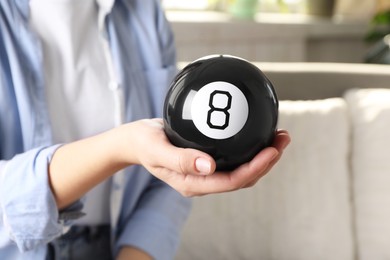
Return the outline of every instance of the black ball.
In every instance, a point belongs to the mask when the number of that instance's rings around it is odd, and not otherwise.
[[[165,133],[172,144],[179,147],[199,149],[209,154],[216,160],[217,170],[231,170],[242,164],[251,160],[258,152],[272,143],[275,135],[278,117],[278,100],[273,86],[264,74],[255,66],[249,62],[237,57],[226,55],[213,55],[196,60],[185,67],[174,79],[166,96],[163,113]]]

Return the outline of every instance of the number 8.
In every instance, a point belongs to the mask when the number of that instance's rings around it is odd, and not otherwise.
[[[229,123],[230,115],[228,111],[231,107],[231,105],[232,97],[230,93],[226,91],[216,90],[210,94],[209,105],[210,109],[211,108],[208,112],[207,117],[207,123],[210,128],[219,129],[223,130],[224,129],[228,127]],[[225,122],[221,125],[216,125],[211,122],[211,118],[213,113],[216,113],[214,112],[219,113],[217,112],[222,112],[225,116]],[[225,107],[218,107],[214,106],[214,97],[217,95],[225,95],[227,98],[227,103]]]

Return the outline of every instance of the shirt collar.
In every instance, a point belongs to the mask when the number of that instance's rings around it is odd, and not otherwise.
[[[104,25],[105,20],[106,16],[110,13],[113,7],[115,0],[96,0],[97,3],[99,7],[98,20],[98,26],[100,31],[104,31],[105,26]]]
[[[98,3],[99,8],[98,21],[98,25],[100,30],[103,30],[104,26],[105,17],[110,13],[113,7],[115,0],[96,0],[97,5]],[[15,0],[15,3],[17,7],[20,11],[26,20],[28,20],[29,14],[29,1],[31,0]]]

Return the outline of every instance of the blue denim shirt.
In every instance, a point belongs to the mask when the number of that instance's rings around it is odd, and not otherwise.
[[[38,39],[29,26],[29,0],[0,0],[0,244],[0,255],[2,259],[44,259],[47,243],[62,234],[66,228],[82,212],[82,202],[78,201],[59,213],[48,180],[48,164],[58,144],[52,144],[49,118],[44,93],[42,50]],[[127,121],[161,116],[163,102],[168,84],[176,72],[174,40],[170,27],[161,8],[159,0],[116,0],[113,8],[106,18],[106,27],[112,53],[125,97],[125,117]],[[115,253],[122,245],[130,245],[143,249],[156,259],[172,259],[178,245],[180,229],[187,217],[191,203],[171,188],[148,173],[140,166],[132,166],[113,176],[111,191],[111,221]]]

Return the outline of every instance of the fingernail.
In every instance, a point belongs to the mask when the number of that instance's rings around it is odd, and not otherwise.
[[[203,158],[197,158],[195,162],[195,166],[197,170],[198,171],[203,174],[210,174],[211,169],[211,165],[209,161]]]

